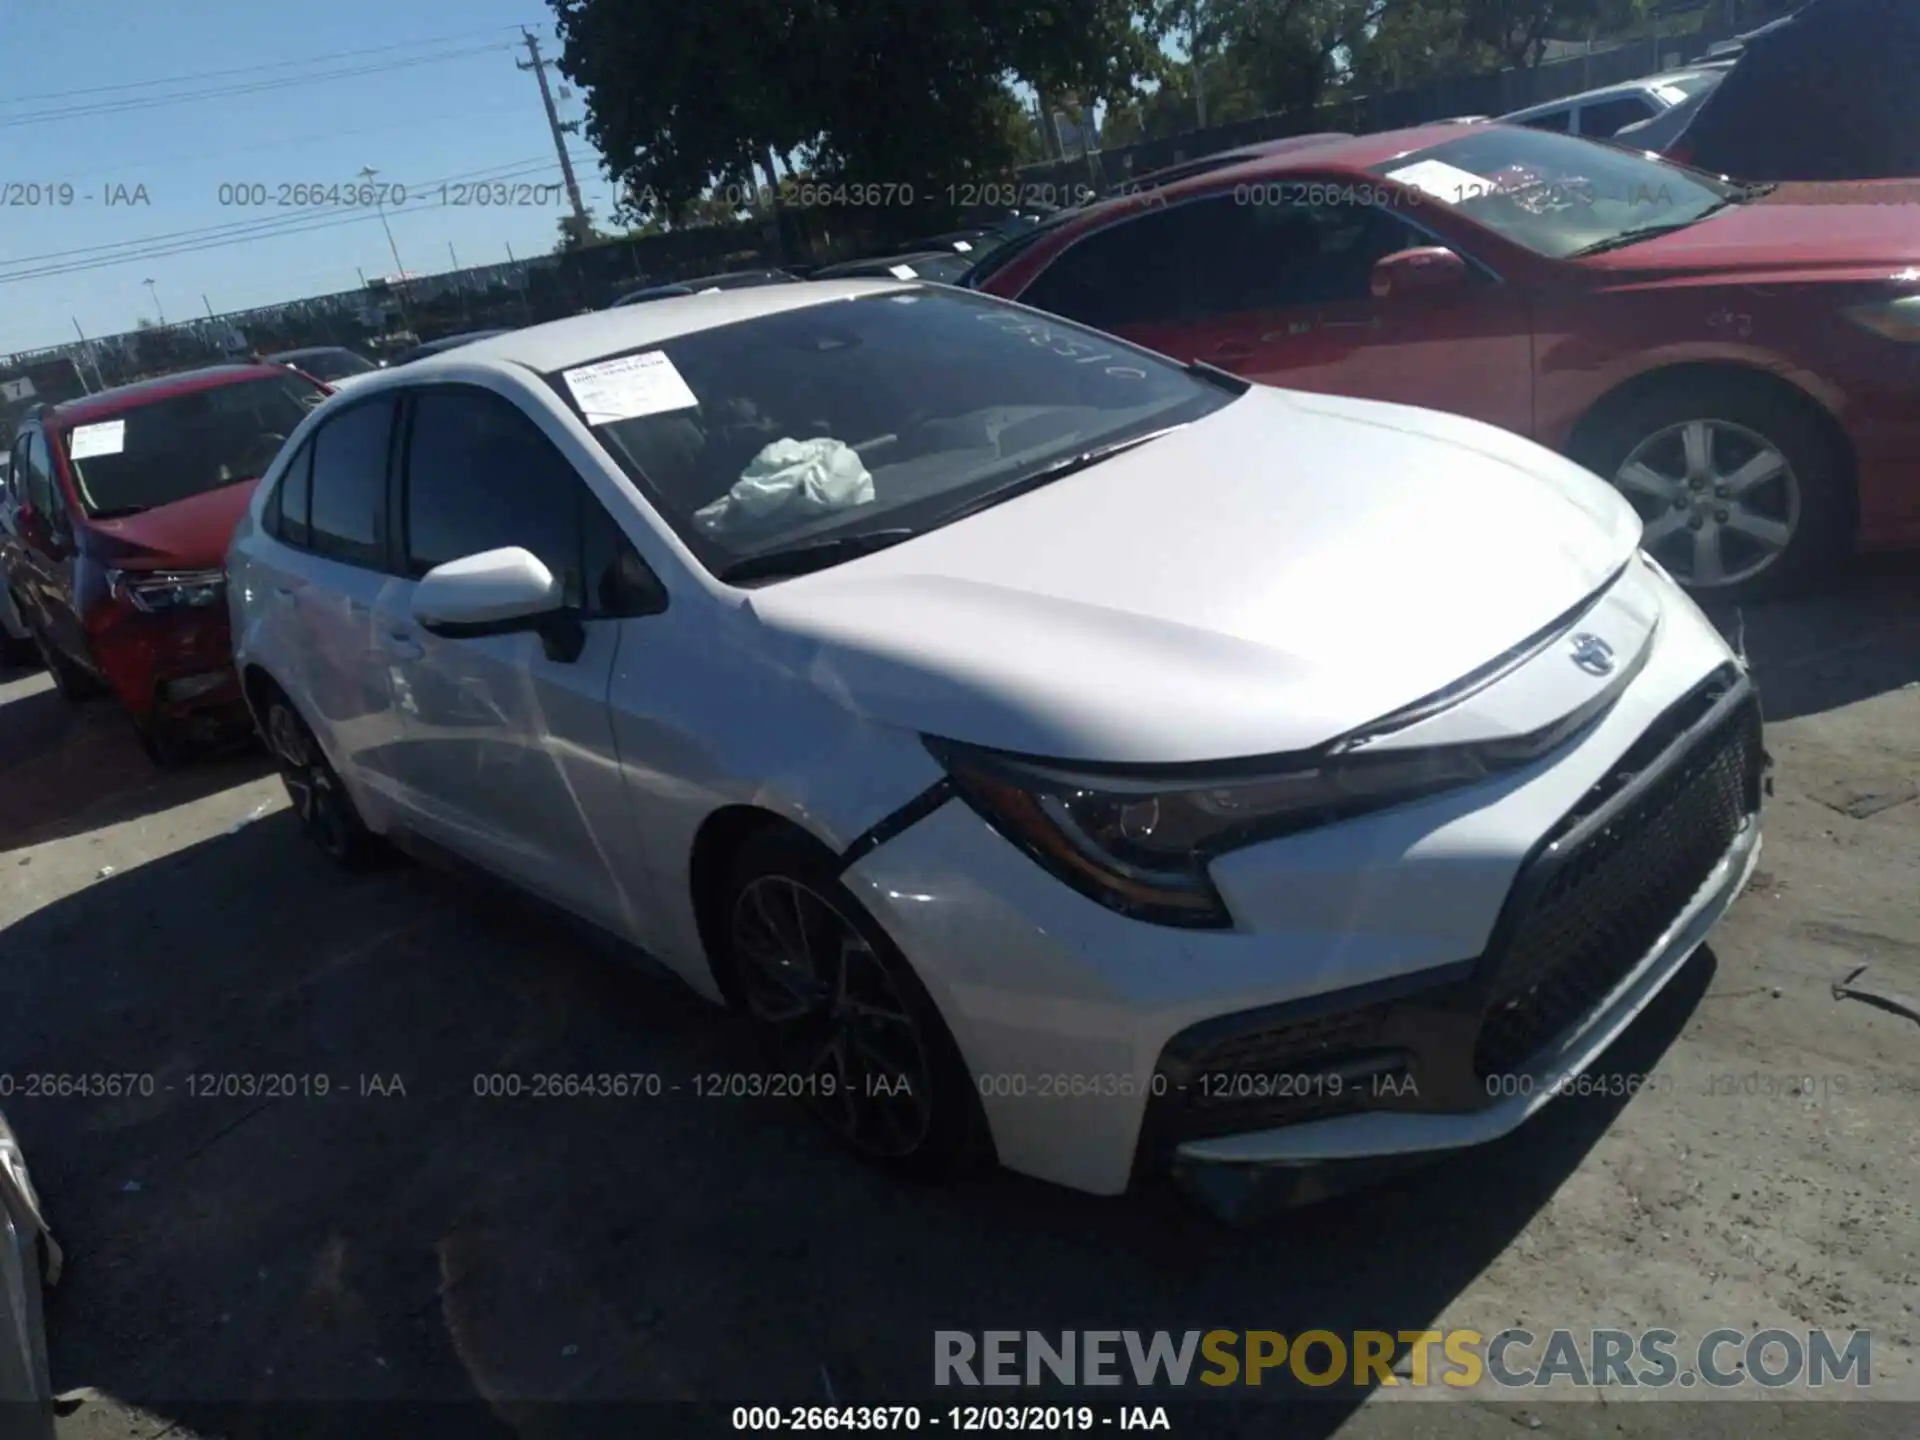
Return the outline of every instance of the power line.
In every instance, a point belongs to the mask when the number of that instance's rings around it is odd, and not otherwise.
[[[372,126],[338,129],[228,149],[117,162],[114,168],[93,172],[106,176],[128,175],[136,172],[151,174],[165,167],[285,149],[318,142],[405,130],[422,129],[451,121],[468,121],[498,112],[497,104],[482,108],[422,117],[410,117]]]
[[[497,43],[393,62],[296,76],[173,95],[142,97],[0,118],[0,129],[138,111],[266,92],[277,92],[292,87],[397,71],[517,48]]]
[[[300,215],[239,223],[253,228],[237,233],[177,232],[175,237],[151,237],[139,242],[120,242],[120,252],[0,274],[0,284],[50,278],[105,269],[124,264],[141,263],[230,246],[380,219],[378,210],[366,207],[340,207]],[[434,180],[407,189],[428,193],[443,184],[504,182],[556,169],[553,160],[541,159]],[[19,265],[41,260],[59,260],[79,252],[67,251],[49,255],[26,257],[8,263]],[[214,232],[232,231],[238,227],[211,227]],[[145,249],[122,248],[140,244],[150,245]],[[402,210],[398,214],[426,212]],[[106,245],[95,250],[115,249]]]
[[[51,100],[66,100],[79,96],[112,93],[175,84],[194,84],[202,81],[255,73],[260,71],[295,67],[449,43],[482,35],[498,35],[510,32],[518,33],[526,27],[508,25],[468,31],[407,42],[306,56],[293,60],[261,62],[252,65],[171,77],[0,98],[0,106]]]

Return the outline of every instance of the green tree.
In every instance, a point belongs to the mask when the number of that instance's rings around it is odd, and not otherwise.
[[[661,210],[671,213],[720,184],[778,186],[780,157],[794,156],[818,180],[894,187],[893,195],[940,196],[953,182],[1003,177],[1022,157],[1026,127],[1006,86],[1017,77],[1045,93],[1072,90],[1089,100],[1127,95],[1147,62],[1150,42],[1137,22],[1141,0],[915,0],[708,0],[692,8],[671,0],[552,0],[563,48],[558,65],[586,101],[586,134],[607,158],[627,198],[624,218],[638,222]]]
[[[1462,0],[1463,36],[1488,48],[1509,68],[1530,68],[1538,64],[1549,39],[1583,39],[1589,32],[1610,33],[1626,28],[1648,13],[1647,0]]]

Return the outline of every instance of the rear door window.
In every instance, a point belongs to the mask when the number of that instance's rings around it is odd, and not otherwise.
[[[384,568],[386,556],[386,505],[388,464],[396,405],[389,395],[351,407],[322,426],[312,439],[309,548],[327,558],[367,568]]]
[[[311,547],[311,473],[314,445],[308,441],[284,470],[265,517],[268,531],[283,543],[303,549]]]

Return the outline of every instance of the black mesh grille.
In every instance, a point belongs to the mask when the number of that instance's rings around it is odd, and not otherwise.
[[[1178,1092],[1168,1097],[1183,1139],[1299,1122],[1364,1108],[1371,1088],[1366,1075],[1401,1073],[1396,1057],[1379,1053],[1380,1028],[1391,1011],[1387,1005],[1375,1005],[1304,1019],[1222,1039],[1195,1055],[1182,1070]]]
[[[1598,1005],[1645,956],[1713,871],[1756,806],[1763,754],[1758,702],[1754,699],[1734,712],[1610,822],[1563,858],[1512,926],[1498,962],[1473,1061],[1480,1077],[1513,1073]]]
[[[1390,1009],[1385,1005],[1326,1015],[1232,1038],[1212,1046],[1193,1061],[1195,1073],[1215,1075],[1307,1069],[1333,1056],[1369,1046]]]

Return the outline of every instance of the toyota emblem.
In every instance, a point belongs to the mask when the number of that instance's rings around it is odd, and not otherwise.
[[[1584,632],[1571,637],[1571,658],[1578,667],[1594,676],[1605,676],[1613,672],[1615,665],[1613,647],[1599,636]]]

